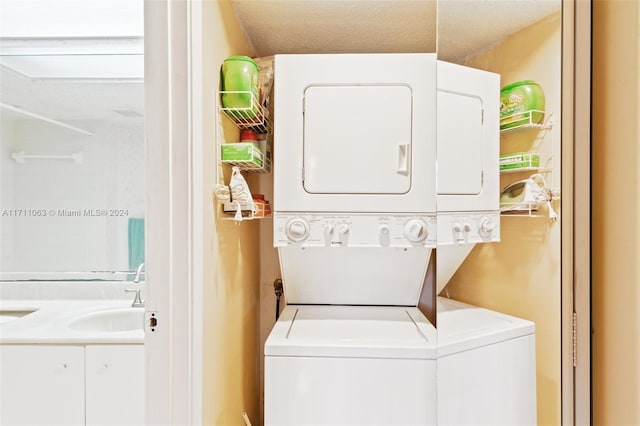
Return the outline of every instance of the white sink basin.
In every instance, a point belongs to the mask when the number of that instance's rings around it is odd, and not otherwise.
[[[94,312],[84,315],[76,319],[69,323],[69,328],[80,331],[103,332],[123,332],[128,331],[143,330],[144,320],[144,308],[121,308]]]

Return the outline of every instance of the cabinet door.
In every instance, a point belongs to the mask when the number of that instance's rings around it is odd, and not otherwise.
[[[84,348],[79,346],[7,345],[0,345],[0,424],[13,426],[26,425],[34,426],[47,425],[71,426],[84,424]]]
[[[131,426],[144,424],[144,345],[97,345],[86,347],[86,426],[108,425],[117,426],[126,425]]]

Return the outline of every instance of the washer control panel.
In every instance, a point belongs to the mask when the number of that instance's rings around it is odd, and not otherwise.
[[[438,239],[437,243],[440,245],[465,244],[470,243],[495,242],[500,241],[500,217],[499,213],[493,212],[481,213],[483,212],[475,212],[473,213],[438,213],[437,217]]]
[[[384,215],[380,214],[372,215],[361,214],[353,215],[298,213],[278,213],[273,215],[274,225],[274,246],[278,247],[294,245],[309,247],[422,247],[435,248],[437,237],[436,215]]]

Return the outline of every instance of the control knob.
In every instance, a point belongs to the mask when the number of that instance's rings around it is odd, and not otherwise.
[[[307,221],[302,218],[294,218],[289,221],[286,226],[285,232],[288,239],[293,242],[297,242],[304,241],[308,237],[309,233],[309,226]]]
[[[485,217],[481,219],[478,231],[481,236],[486,238],[491,236],[496,227],[496,225],[491,218],[487,217]]]
[[[406,239],[412,242],[416,243],[424,241],[426,238],[428,233],[426,224],[423,220],[419,219],[410,219],[405,223],[404,230],[404,235]]]
[[[329,223],[324,226],[324,231],[325,235],[330,236],[332,236],[334,233],[334,225]]]
[[[324,225],[324,234],[325,240],[328,244],[332,241],[335,230],[334,225],[330,223]]]
[[[342,223],[338,225],[338,232],[341,236],[345,236],[349,234],[350,230],[350,228],[348,224],[346,223]]]
[[[453,229],[455,240],[458,242],[464,241],[465,238],[463,234],[462,236],[463,229],[463,225],[462,225],[456,221],[453,225]]]

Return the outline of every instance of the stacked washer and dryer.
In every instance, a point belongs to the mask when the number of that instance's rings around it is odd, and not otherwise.
[[[278,249],[287,304],[265,343],[264,425],[368,425],[535,424],[535,351],[533,323],[437,297],[437,330],[418,307],[421,296],[434,298],[433,281],[440,287],[457,268],[474,244],[499,241],[498,171],[499,75],[438,61],[435,54],[342,54],[338,55],[276,55],[274,59],[274,244]],[[427,279],[432,252],[437,249],[438,280]]]

